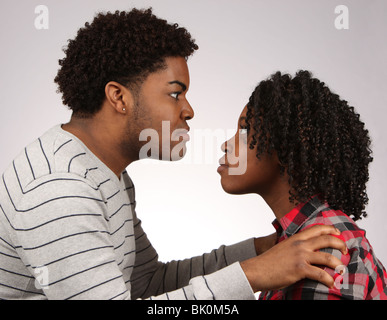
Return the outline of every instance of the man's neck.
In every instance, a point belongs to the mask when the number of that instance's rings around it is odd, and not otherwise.
[[[112,132],[111,128],[102,121],[97,121],[94,119],[87,119],[72,117],[69,123],[62,125],[62,129],[69,132],[81,140],[92,153],[97,157],[120,179],[121,174],[129,164],[130,162],[124,159],[120,152],[119,140],[115,137],[116,135]]]

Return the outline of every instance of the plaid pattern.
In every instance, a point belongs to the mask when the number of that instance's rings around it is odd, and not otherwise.
[[[387,276],[386,271],[382,264],[376,257],[370,244],[365,236],[365,231],[359,228],[354,221],[341,211],[330,208],[328,204],[321,202],[316,195],[307,203],[301,204],[291,211],[279,221],[275,220],[273,223],[277,231],[278,237],[278,243],[302,230],[310,227],[314,225],[333,225],[342,232],[338,237],[345,241],[348,249],[348,255],[343,255],[339,250],[333,249],[323,249],[322,251],[330,253],[338,258],[343,262],[344,274],[326,267],[324,268],[335,280],[335,286],[331,289],[316,281],[305,279],[293,285],[281,290],[262,292],[259,298],[261,300],[299,300],[303,299],[314,300],[338,300],[342,299],[373,300],[387,300]]]

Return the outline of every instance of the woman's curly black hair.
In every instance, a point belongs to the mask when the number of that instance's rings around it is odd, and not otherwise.
[[[309,71],[298,71],[294,77],[278,72],[270,76],[267,80],[261,81],[252,94],[247,105],[246,124],[247,129],[253,136],[249,147],[253,149],[257,145],[257,157],[265,153],[277,152],[282,174],[286,171],[289,177],[290,191],[290,201],[299,203],[307,201],[313,196],[317,194],[333,208],[341,210],[356,220],[366,216],[365,207],[368,202],[368,197],[366,191],[366,184],[369,178],[368,165],[372,161],[369,134],[359,116],[351,106],[328,88],[325,83],[313,78]]]
[[[124,11],[112,13],[99,13],[90,25],[87,21],[84,27],[79,30],[75,39],[68,41],[68,45],[64,50],[65,58],[58,61],[61,67],[54,81],[58,84],[58,92],[62,93],[63,103],[73,110],[74,115],[85,117],[95,114],[101,107],[105,96],[104,87],[110,81],[115,81],[129,87],[141,83],[149,74],[165,67],[165,57],[183,57],[187,59],[198,47],[185,28],[180,27],[176,24],[171,24],[155,16],[151,8],[144,10],[134,9],[128,12]]]

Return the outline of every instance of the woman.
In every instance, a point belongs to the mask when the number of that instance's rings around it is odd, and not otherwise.
[[[312,280],[304,280],[282,290],[262,292],[259,299],[387,299],[387,277],[385,269],[374,253],[371,246],[365,236],[365,232],[358,227],[354,221],[366,216],[365,207],[368,201],[366,186],[368,179],[368,165],[372,161],[369,135],[355,110],[337,96],[322,82],[312,77],[309,71],[300,71],[293,77],[287,74],[275,73],[270,78],[259,83],[252,94],[238,121],[238,131],[235,136],[221,146],[226,155],[220,161],[221,165],[218,169],[223,189],[230,194],[258,193],[265,200],[275,215],[274,225],[280,242],[305,229],[317,224],[332,225],[339,229],[348,249],[348,254],[344,255],[337,250],[326,250],[342,260],[344,267],[340,270],[325,269],[336,279],[334,289],[329,288]],[[230,174],[230,170],[237,167],[245,168],[241,174]]]

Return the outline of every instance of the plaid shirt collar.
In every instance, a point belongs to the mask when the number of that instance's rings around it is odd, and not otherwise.
[[[276,229],[279,241],[282,241],[291,236],[295,234],[302,226],[305,222],[316,215],[324,209],[328,208],[328,205],[321,202],[317,195],[311,198],[308,202],[300,204],[293,209],[282,218],[278,221],[276,218],[272,223],[275,228]]]

